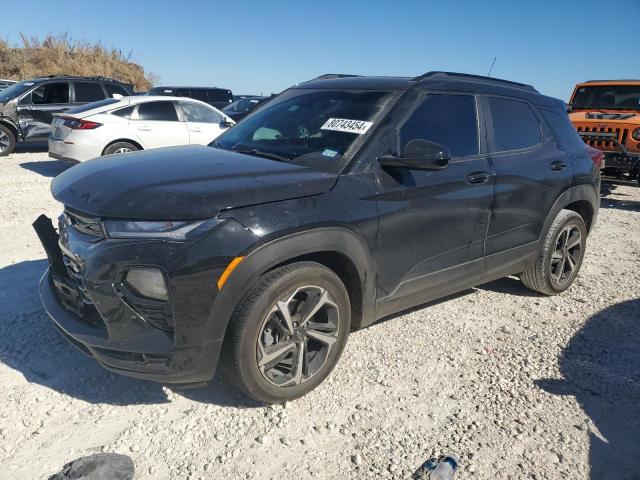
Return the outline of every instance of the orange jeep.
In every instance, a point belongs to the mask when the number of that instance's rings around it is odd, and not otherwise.
[[[589,145],[603,151],[602,175],[619,180],[640,182],[639,172],[640,156],[640,80],[594,80],[578,84],[575,88],[568,106],[569,117],[582,139]]]

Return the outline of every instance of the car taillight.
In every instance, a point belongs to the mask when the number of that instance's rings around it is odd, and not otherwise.
[[[592,160],[597,168],[600,169],[602,165],[603,156],[603,152],[600,150],[590,147],[588,147],[587,152],[588,155]]]
[[[63,125],[74,130],[89,130],[97,128],[103,124],[99,123],[85,120],[70,118],[66,118],[63,123]]]

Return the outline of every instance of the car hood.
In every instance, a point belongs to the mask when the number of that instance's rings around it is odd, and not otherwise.
[[[615,110],[617,111],[609,110],[610,111],[602,110],[581,110],[579,111],[572,112],[568,115],[572,121],[587,121],[600,122],[609,120],[618,121],[624,121],[628,123],[640,123],[640,113],[636,111],[625,111]]]
[[[221,210],[320,194],[330,189],[337,179],[337,175],[283,162],[202,146],[185,146],[165,148],[99,158],[75,166],[60,174],[53,180],[51,188],[54,197],[70,208],[93,216],[137,219],[180,220],[210,218],[216,216]]]

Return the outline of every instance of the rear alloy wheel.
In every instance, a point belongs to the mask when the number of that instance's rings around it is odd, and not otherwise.
[[[140,150],[136,145],[128,142],[116,142],[106,147],[104,151],[103,150],[103,155],[120,154],[128,153],[131,152]]]
[[[225,340],[225,367],[229,377],[248,395],[259,401],[267,403],[278,403],[297,398],[307,393],[321,383],[329,374],[337,362],[345,346],[350,326],[350,307],[348,295],[343,284],[334,272],[315,262],[299,262],[276,269],[262,276],[241,303],[234,317],[229,336]]]
[[[583,260],[586,244],[587,230],[583,219],[578,213],[568,210],[562,210],[553,222],[547,235],[542,249],[535,265],[521,274],[521,280],[530,289],[549,295],[556,295],[566,290],[573,282],[577,275]]]
[[[8,155],[14,151],[16,143],[16,139],[14,133],[7,127],[3,125],[0,125],[0,156],[4,156]]]

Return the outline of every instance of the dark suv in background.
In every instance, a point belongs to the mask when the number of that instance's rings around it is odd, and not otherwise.
[[[64,112],[70,108],[116,96],[128,96],[133,94],[132,86],[108,78],[96,77],[49,76],[35,78],[15,83],[0,92],[0,156],[7,155],[13,151],[17,143],[47,140],[51,130],[50,126],[54,114]]]
[[[564,102],[541,95],[531,86],[484,77],[435,72],[412,78],[327,75],[288,89],[223,134],[209,147],[174,147],[94,160],[71,168],[53,179],[52,193],[64,206],[57,233],[44,215],[34,223],[51,263],[39,286],[43,305],[56,326],[71,342],[114,372],[173,384],[210,381],[220,358],[232,381],[254,399],[276,403],[302,396],[321,383],[337,363],[350,331],[394,313],[507,275],[518,274],[525,286],[548,295],[560,294],[572,284],[581,266],[589,232],[599,211],[599,155],[583,143],[569,121]]]
[[[164,87],[154,87],[144,94],[149,95],[159,95],[185,97],[191,98],[202,101],[216,108],[221,109],[227,106],[233,102],[233,96],[232,91],[227,89],[214,87]]]

